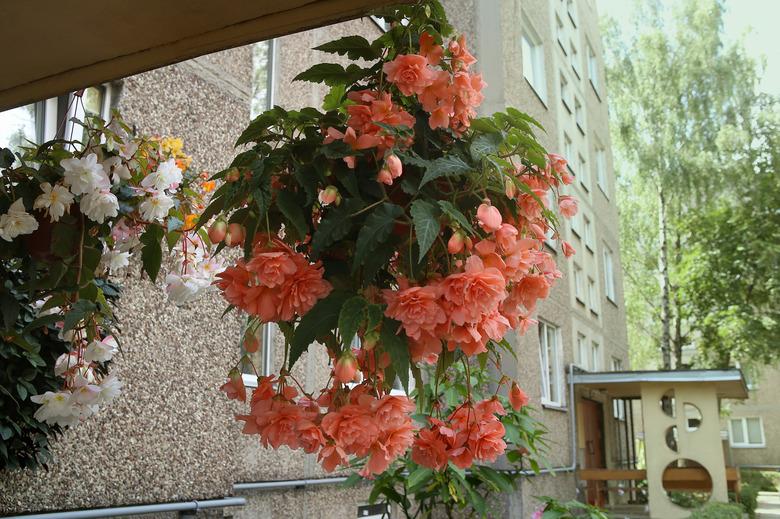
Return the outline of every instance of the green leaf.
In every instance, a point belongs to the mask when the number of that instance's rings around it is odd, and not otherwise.
[[[204,225],[215,215],[223,210],[225,204],[226,198],[223,196],[212,199],[211,203],[210,203],[199,217],[195,230],[199,229]]]
[[[334,292],[327,297],[318,301],[312,309],[302,317],[300,322],[296,328],[291,344],[289,355],[288,369],[292,369],[293,365],[315,340],[333,330],[338,324],[339,314],[344,303],[351,294],[344,292]]]
[[[330,208],[327,213],[322,219],[312,237],[312,251],[316,254],[320,252],[332,244],[348,235],[351,230],[351,220],[350,216],[352,212],[357,210],[358,201],[352,200],[345,200],[340,206]]]
[[[474,470],[478,470],[480,474],[486,480],[493,484],[499,492],[512,492],[514,489],[514,485],[509,477],[487,466],[479,466],[474,468]]]
[[[140,237],[140,242],[144,245],[141,252],[142,264],[143,270],[148,274],[151,281],[155,281],[160,270],[162,259],[162,253],[161,242],[165,235],[164,229],[159,224],[153,224],[148,226],[146,230]]]
[[[438,235],[440,230],[439,218],[440,214],[438,209],[430,203],[420,199],[416,199],[412,204],[410,211],[412,217],[419,250],[419,257],[418,261],[421,262]]]
[[[420,189],[429,182],[443,176],[454,176],[464,174],[474,169],[470,166],[459,157],[451,154],[432,161],[428,162],[424,176],[420,184]]]
[[[257,116],[242,133],[239,137],[235,145],[236,147],[249,142],[266,139],[270,134],[269,128],[276,124],[279,119],[285,116],[288,113],[280,107],[277,106]]]
[[[0,148],[0,168],[10,168],[13,163],[14,163],[15,159],[14,155],[10,149],[6,148]]]
[[[313,48],[315,50],[342,55],[346,55],[351,60],[363,59],[369,61],[377,60],[380,56],[378,51],[372,47],[370,43],[362,36],[354,35],[352,36],[347,36]]]
[[[346,86],[342,84],[332,86],[329,93],[324,96],[322,107],[324,111],[330,111],[339,109],[343,103],[344,96],[346,92]]]
[[[360,230],[356,244],[355,253],[353,263],[353,273],[362,265],[363,265],[367,257],[378,248],[380,244],[387,240],[394,226],[395,219],[403,214],[403,208],[397,205],[385,202],[378,206],[369,214]]]
[[[14,327],[21,307],[19,303],[11,292],[4,290],[0,293],[0,310],[2,314],[4,329],[8,330],[12,330]]]
[[[285,190],[281,190],[276,193],[277,196],[276,201],[279,208],[282,213],[290,222],[298,233],[301,238],[305,237],[308,233],[308,226],[301,206],[296,199],[295,195],[291,191]]]
[[[342,343],[346,349],[349,347],[360,325],[363,321],[365,317],[365,313],[368,302],[361,296],[356,296],[347,300],[342,307],[339,315],[338,324],[339,332],[341,336]]]
[[[72,329],[89,314],[95,312],[97,308],[96,304],[94,302],[84,299],[80,299],[73,304],[70,309],[65,315],[63,319],[63,332],[68,331]]]
[[[50,249],[53,254],[61,258],[66,258],[72,256],[76,251],[80,233],[79,224],[68,224],[64,222],[58,222],[53,225]]]
[[[380,333],[380,340],[385,351],[388,352],[391,358],[393,367],[403,386],[404,389],[408,394],[410,357],[406,336],[402,334],[397,333],[400,323],[388,318],[384,318],[382,327]]]
[[[480,161],[484,156],[496,154],[500,146],[503,142],[502,134],[490,133],[475,136],[469,148],[473,160]]]
[[[475,231],[468,220],[451,202],[444,200],[439,200],[438,204],[444,213],[459,224],[464,229],[470,233],[475,235]]]
[[[331,63],[319,63],[299,74],[292,80],[297,81],[306,81],[316,83],[324,83],[330,86],[334,86],[339,84],[348,85],[363,78],[370,73],[370,69],[364,69],[354,64],[350,64],[346,69],[340,65]]]
[[[433,470],[429,468],[420,466],[412,472],[409,475],[405,483],[409,493],[413,493],[417,491],[419,486],[429,481],[433,475]]]

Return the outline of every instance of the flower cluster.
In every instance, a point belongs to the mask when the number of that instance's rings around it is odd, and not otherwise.
[[[50,391],[30,397],[33,402],[42,406],[33,414],[37,420],[50,424],[57,424],[61,426],[72,426],[98,412],[99,406],[103,404],[110,404],[120,393],[122,383],[113,375],[105,375],[104,364],[111,360],[118,349],[118,343],[111,335],[98,340],[94,340],[88,344],[81,343],[68,353],[64,353],[58,358],[54,367],[54,373],[64,379],[63,388],[56,392]]]
[[[284,376],[277,380],[274,376],[260,377],[258,386],[252,394],[249,414],[236,417],[245,423],[244,434],[259,434],[262,445],[277,448],[283,445],[309,453],[316,453],[324,469],[330,472],[340,465],[349,466],[349,456],[368,457],[362,473],[365,476],[380,474],[399,456],[405,453],[414,440],[413,424],[409,414],[414,408],[414,404],[408,397],[385,394],[381,396],[372,395],[368,386],[358,385],[351,389],[344,387],[323,392],[317,400],[299,393]],[[245,400],[246,394],[241,377],[234,371],[229,380],[222,388],[230,398]]]
[[[384,64],[383,68],[388,80],[392,83],[406,96],[416,95],[425,111],[429,113],[429,125],[431,129],[450,127],[456,134],[461,134],[469,127],[471,119],[476,116],[476,109],[485,98],[481,92],[486,85],[480,74],[471,73],[468,68],[477,61],[467,50],[464,36],[450,40],[446,50],[436,42],[433,36],[427,32],[423,32],[419,40],[420,54],[401,54],[390,62]]]
[[[278,238],[271,238],[266,235],[259,235],[256,240],[252,252],[252,257],[250,261],[239,260],[235,266],[229,267],[219,274],[216,283],[229,303],[243,310],[250,315],[259,317],[263,322],[290,321],[295,317],[305,315],[317,301],[328,295],[332,289],[331,285],[323,279],[323,270],[320,264],[311,264],[303,254],[297,253]]]
[[[468,402],[455,410],[448,418],[446,422],[435,418],[429,418],[430,425],[419,432],[412,449],[412,458],[417,464],[437,470],[443,469],[450,461],[458,467],[464,469],[470,467],[475,459],[487,462],[494,462],[505,450],[507,446],[504,440],[505,429],[498,417],[507,414],[504,408],[497,398],[478,402],[475,406]]]
[[[366,478],[384,472],[396,459],[442,471],[492,462],[505,452],[521,453],[534,431],[519,432],[529,399],[516,382],[501,374],[501,351],[516,348],[503,339],[511,329],[523,334],[534,323],[533,312],[561,275],[548,246],[558,239],[557,220],[576,214],[576,200],[559,192],[572,181],[563,158],[546,152],[534,139],[535,120],[513,109],[477,121],[476,110],[483,99],[484,81],[470,69],[475,62],[462,37],[452,37],[442,24],[399,17],[387,35],[373,44],[349,37],[319,47],[329,52],[374,56],[379,62],[367,67],[320,64],[298,77],[331,85],[326,114],[309,108],[294,113],[275,107],[252,121],[237,144],[255,143],[220,174],[228,188],[215,195],[208,213],[217,215],[207,234],[229,246],[243,245],[244,256],[217,275],[215,283],[228,303],[248,315],[249,331],[273,321],[284,334],[285,354],[278,378],[263,377],[251,397],[244,432],[259,435],[263,445],[274,449],[282,445],[316,454],[327,471],[359,460]],[[293,364],[312,347],[324,347],[332,363],[330,377],[320,390],[307,394],[293,375]],[[247,399],[241,372],[254,365],[249,355],[242,355],[222,388],[230,398]],[[488,384],[507,394],[482,395]],[[560,243],[566,257],[575,252],[567,243]],[[495,380],[488,373],[488,362],[500,375]],[[421,13],[425,6],[409,7],[407,13]],[[412,419],[415,398],[420,416]],[[416,394],[408,389],[413,376]]]

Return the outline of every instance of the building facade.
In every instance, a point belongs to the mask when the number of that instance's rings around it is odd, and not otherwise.
[[[625,451],[614,440],[622,409],[597,391],[574,390],[566,378],[569,369],[596,371],[628,369],[627,343],[605,79],[595,0],[451,0],[444,2],[454,25],[467,36],[487,85],[482,112],[491,113],[512,105],[538,119],[547,130],[538,137],[547,149],[565,155],[577,180],[567,191],[579,199],[580,212],[558,231],[578,252],[569,261],[556,249],[563,277],[539,308],[539,327],[515,339],[519,359],[513,370],[549,430],[549,470],[523,480],[518,490],[497,505],[506,517],[528,517],[538,504],[532,497],[541,495],[597,501],[601,498],[576,484],[576,466],[616,467],[625,464]],[[265,451],[254,437],[242,436],[232,416],[237,410],[217,389],[237,357],[243,321],[235,315],[220,319],[224,305],[217,293],[183,309],[167,304],[162,288],[140,278],[137,268],[127,274],[120,312],[126,336],[123,352],[114,367],[127,386],[121,399],[96,417],[66,433],[53,450],[58,462],[48,471],[0,472],[0,515],[213,499],[241,495],[247,504],[201,511],[213,516],[334,518],[358,516],[358,508],[367,504],[369,485],[345,489],[310,456],[287,450]],[[356,32],[370,39],[382,34],[381,20],[363,18],[206,56],[91,89],[93,111],[115,106],[142,132],[182,137],[196,167],[217,172],[232,160],[234,141],[253,113],[276,103],[286,108],[319,106],[326,89],[319,85],[291,81],[296,74],[323,59],[312,47]],[[13,116],[22,121],[23,133],[39,139],[51,137],[67,97],[43,102],[23,113],[0,114],[0,128]],[[327,357],[323,349],[307,353],[295,367],[297,378],[313,389],[327,377]],[[270,372],[279,366],[282,349],[274,327],[266,328],[257,364]]]

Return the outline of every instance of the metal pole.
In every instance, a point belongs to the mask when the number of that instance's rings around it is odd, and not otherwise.
[[[12,516],[5,517],[4,519],[97,519],[105,517],[112,517],[130,515],[196,510],[211,508],[219,508],[233,506],[243,506],[247,503],[244,497],[231,497],[222,499],[165,503],[106,508],[80,510]]]

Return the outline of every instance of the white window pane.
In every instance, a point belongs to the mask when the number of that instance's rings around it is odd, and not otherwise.
[[[13,149],[17,149],[21,146],[28,146],[30,141],[36,142],[36,131],[35,108],[35,104],[31,104],[2,112],[0,112],[0,147],[7,147]]]
[[[761,423],[759,418],[747,418],[746,420],[748,440],[748,443],[753,444],[761,444],[762,440]]]
[[[731,419],[731,423],[732,443],[737,444],[741,444],[745,443],[744,434],[742,424],[742,419]]]
[[[272,84],[271,72],[272,44],[268,41],[255,43],[252,47],[252,59],[253,73],[252,84],[251,117],[254,118],[259,114],[270,108],[271,100],[271,94],[269,90]]]

